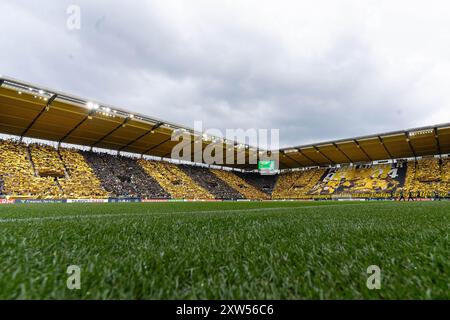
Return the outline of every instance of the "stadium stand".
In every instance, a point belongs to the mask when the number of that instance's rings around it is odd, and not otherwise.
[[[417,170],[417,179],[422,182],[436,182],[441,180],[441,175],[440,160],[437,158],[426,158],[420,160],[416,162]]]
[[[37,175],[44,177],[45,176],[62,177],[66,176],[64,165],[56,149],[52,147],[47,145],[37,144],[31,144],[29,147],[30,152],[32,161]]]
[[[153,177],[173,198],[178,199],[214,199],[213,195],[205,189],[198,185],[185,173],[176,165],[168,162],[154,161],[140,159],[138,162],[149,176]]]
[[[403,172],[404,168],[397,168],[396,165],[388,164],[380,164],[376,165],[345,166],[337,169],[330,169],[325,178],[311,190],[311,194],[351,194],[360,195],[364,197],[387,197],[395,193],[396,188],[402,185],[400,178],[404,176]]]
[[[208,168],[189,165],[180,165],[179,167],[188,175],[199,185],[210,192],[217,199],[243,199],[244,197],[238,192],[225,183],[225,182],[212,173],[210,171]]]
[[[12,140],[0,140],[0,194],[12,197],[39,198],[43,199],[60,198],[106,198],[110,197],[164,199],[172,198],[183,199],[300,199],[342,197],[381,198],[398,197],[400,193],[411,194],[415,197],[429,198],[437,196],[448,197],[450,193],[450,158],[426,157],[416,161],[404,161],[400,160],[393,164],[359,165],[325,169],[324,168],[285,172],[276,176],[262,176],[257,173],[228,171],[190,165],[177,165],[172,163],[139,159],[105,153],[99,153],[62,148],[56,149],[47,145],[34,143],[29,145]]]
[[[262,192],[265,193],[270,196],[272,193],[274,189],[277,180],[277,176],[275,175],[262,175],[256,172],[234,172],[236,175],[244,180],[248,183],[256,188]]]
[[[241,194],[247,199],[260,200],[270,199],[270,196],[251,185],[241,178],[237,176],[237,175],[230,171],[221,170],[217,169],[211,169],[210,171],[222,180]]]
[[[450,183],[450,159],[448,158],[442,160],[442,181],[448,183]]]
[[[58,179],[65,196],[72,198],[105,198],[109,196],[108,192],[102,188],[100,180],[95,175],[92,169],[78,150],[66,149],[59,149],[59,153],[64,164],[67,174],[71,178],[62,178]]]
[[[273,192],[271,196],[275,199],[298,199],[305,198],[309,197],[308,192],[317,184],[318,184],[321,178],[326,173],[326,169],[310,169],[310,170],[286,172],[279,175],[278,179]]]
[[[287,198],[291,199],[314,198],[326,198],[326,196],[338,196],[349,197],[347,196],[370,198],[387,198],[395,196],[396,189],[403,185],[405,177],[405,169],[403,165],[399,164],[382,164],[374,165],[366,164],[368,165],[344,166],[339,168],[323,169],[315,169],[300,171],[289,172],[281,174],[279,178],[272,196],[275,199],[280,199]]]
[[[110,193],[114,197],[123,197],[160,198],[169,198],[170,196],[151,176],[147,175],[134,159],[128,157],[103,153],[98,153],[87,151],[82,151],[83,155],[93,170],[95,174],[100,180],[103,188]]]
[[[448,159],[443,159],[443,160],[436,158],[427,158],[416,161],[408,161],[407,173],[404,187],[404,191],[409,194],[411,192],[414,197],[418,197],[429,198],[435,196],[436,193],[443,197],[447,196],[450,191],[450,186],[448,178],[449,174],[449,168]]]
[[[33,169],[33,165],[30,158],[30,154],[26,145],[12,140],[2,140],[0,143],[0,176],[3,181],[2,194],[15,197],[51,198],[62,197],[63,193],[56,181],[56,178],[48,176],[44,177],[39,177]]]
[[[395,164],[361,165],[327,169],[313,169],[301,171],[293,171],[280,174],[278,178],[273,176],[262,176],[256,173],[233,172],[188,165],[177,165],[166,162],[140,160],[103,153],[97,153],[60,148],[59,150],[47,145],[35,144],[26,145],[12,140],[2,140],[0,144],[0,188],[2,194],[17,197],[50,198],[86,198],[125,197],[199,199],[269,199],[300,199],[349,194],[355,197],[378,197],[383,198],[393,195],[399,195],[400,190],[416,197],[432,197],[437,193],[442,197],[448,196],[450,189],[450,159],[426,158],[415,161],[408,161],[406,166],[401,160]]]

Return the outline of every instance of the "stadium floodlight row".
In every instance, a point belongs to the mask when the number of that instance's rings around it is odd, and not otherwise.
[[[164,158],[170,158],[172,149],[178,142],[170,140],[173,130],[180,129],[191,134],[193,144],[202,142],[202,150],[212,143],[213,137],[206,137],[190,128],[166,121],[127,111],[123,109],[99,103],[55,90],[2,76],[0,80],[0,133],[79,145],[154,156]],[[352,163],[368,163],[379,160],[409,158],[446,154],[450,153],[450,123],[426,127],[333,141],[276,150],[271,150],[275,154],[279,152],[279,169],[325,166]],[[232,145],[235,149],[244,148],[248,160],[250,152],[262,152],[256,148],[233,141],[224,141],[224,157],[227,149]],[[228,166],[253,171],[257,166],[246,161],[244,165],[236,163]]]

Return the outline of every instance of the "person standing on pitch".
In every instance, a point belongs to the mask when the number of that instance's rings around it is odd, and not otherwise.
[[[405,201],[403,189],[402,187],[400,190],[400,196],[398,201],[403,201],[401,200]]]

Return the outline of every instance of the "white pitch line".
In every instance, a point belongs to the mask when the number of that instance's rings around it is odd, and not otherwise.
[[[348,206],[354,206],[357,204],[341,204],[337,205],[320,205],[308,206],[286,207],[257,208],[245,209],[215,210],[193,211],[181,211],[165,212],[129,213],[107,214],[96,214],[74,215],[50,216],[22,218],[8,218],[0,219],[0,223],[21,222],[36,222],[58,220],[70,220],[100,218],[112,218],[117,217],[121,218],[128,217],[155,217],[157,213],[161,216],[169,214],[190,214],[195,213],[202,214],[232,212],[230,213],[249,212],[255,212],[279,210],[285,210],[319,208],[339,207]]]

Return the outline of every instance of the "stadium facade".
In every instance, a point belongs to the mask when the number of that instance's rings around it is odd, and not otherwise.
[[[192,144],[201,144],[202,151],[215,140],[187,127],[142,115],[13,79],[2,77],[0,81],[0,133],[13,137],[0,141],[0,203],[40,201],[142,201],[197,200],[211,201],[226,200],[345,199],[391,199],[403,196],[424,199],[450,197],[450,124],[446,124],[275,150],[270,151],[278,156],[280,173],[270,176],[259,175],[255,164],[233,162],[226,167],[197,164],[174,163],[170,161],[171,150],[178,142],[171,139],[174,130],[181,130],[190,135]],[[221,140],[224,150],[234,149],[236,153],[241,150],[248,160],[254,152],[258,158],[265,151],[230,140]],[[40,139],[53,142],[53,146],[33,141],[25,144],[23,138]],[[94,148],[112,150],[116,152],[95,152]],[[67,144],[80,146],[80,148],[69,148]]]

